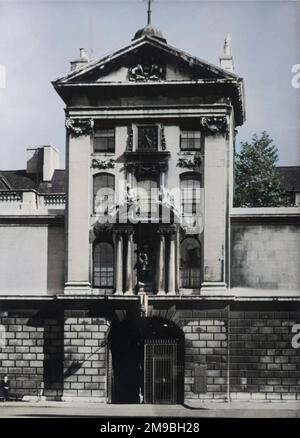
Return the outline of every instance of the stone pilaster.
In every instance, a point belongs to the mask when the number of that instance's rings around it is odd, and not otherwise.
[[[68,119],[66,120],[67,136],[67,157],[68,179],[68,190],[66,224],[67,232],[67,256],[66,260],[67,270],[67,275],[65,289],[65,293],[74,294],[80,294],[90,290],[89,268],[89,221],[90,207],[89,203],[90,185],[90,144],[91,140],[90,135],[92,127],[92,120]]]
[[[224,268],[224,257],[226,245],[226,237],[225,233],[228,210],[228,185],[227,174],[228,140],[225,132],[219,132],[214,135],[208,131],[205,138],[204,186],[205,190],[204,227],[204,271],[202,288],[209,288],[213,287],[222,288],[226,287],[226,283]]]

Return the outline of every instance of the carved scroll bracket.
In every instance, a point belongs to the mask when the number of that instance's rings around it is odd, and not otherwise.
[[[213,117],[202,117],[200,121],[200,123],[203,129],[204,133],[208,135],[227,134],[228,132],[228,126],[227,119],[224,115],[224,117],[215,117],[211,116]]]
[[[67,131],[75,137],[78,137],[82,135],[89,135],[93,132],[94,123],[93,119],[80,119],[66,118],[65,124]]]

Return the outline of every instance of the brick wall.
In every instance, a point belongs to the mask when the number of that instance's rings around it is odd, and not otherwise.
[[[106,374],[107,364],[105,339],[109,326],[108,319],[88,316],[87,312],[83,311],[67,310],[65,314],[64,339],[64,399],[73,398],[90,398],[105,402],[107,393],[107,379]]]

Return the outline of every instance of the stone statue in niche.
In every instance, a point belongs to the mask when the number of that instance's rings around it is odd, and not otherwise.
[[[130,67],[128,72],[130,81],[157,81],[165,79],[165,73],[164,68],[157,65],[157,64],[153,63],[153,64],[146,65],[138,64],[131,68]]]
[[[126,203],[131,205],[137,202],[137,197],[136,193],[132,190],[129,184],[127,184],[126,187],[125,194],[124,198]]]
[[[149,282],[150,278],[149,279],[150,275],[149,269],[150,271],[149,251],[148,245],[144,244],[141,250],[138,254],[137,266],[138,270],[139,282],[144,283],[145,283]]]

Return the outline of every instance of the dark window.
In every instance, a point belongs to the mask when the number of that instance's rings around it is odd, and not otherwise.
[[[104,288],[106,287],[110,288],[114,287],[114,255],[113,248],[112,244],[105,242],[99,242],[94,246],[93,263],[93,283],[94,287]]]
[[[147,125],[149,126],[139,126],[138,129],[138,149],[157,149],[158,147],[158,126],[153,126]]]
[[[186,178],[181,181],[181,203],[182,213],[187,216],[192,215],[199,214],[200,208],[200,180],[195,178]]]
[[[181,130],[180,141],[180,146],[181,150],[199,150],[201,147],[201,135],[200,130]]]
[[[114,206],[115,201],[114,184],[114,176],[106,173],[98,174],[94,175],[93,183],[94,205],[94,213],[100,213],[105,214],[110,208]]]
[[[201,254],[200,245],[199,241],[195,238],[191,237],[187,237],[181,242],[180,255],[180,262],[181,284],[181,288],[195,288],[200,287],[201,283]]]
[[[96,129],[94,135],[94,152],[114,152],[115,150],[115,129],[113,128],[111,129]]]

